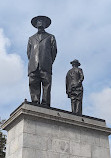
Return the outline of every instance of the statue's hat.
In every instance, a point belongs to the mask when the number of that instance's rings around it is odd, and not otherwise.
[[[39,16],[32,18],[31,23],[36,29],[37,27],[37,21],[39,20],[43,20],[45,24],[45,28],[49,27],[49,26],[51,23],[51,19],[49,17],[45,16]]]
[[[75,65],[75,64],[79,66],[81,65],[79,61],[76,59],[72,61],[71,60],[70,64]]]

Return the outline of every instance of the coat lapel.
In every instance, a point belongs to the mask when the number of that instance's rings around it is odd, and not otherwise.
[[[36,38],[37,41],[40,42],[49,36],[51,34],[49,34],[45,32],[46,33],[42,33],[41,35],[37,33],[35,38]]]

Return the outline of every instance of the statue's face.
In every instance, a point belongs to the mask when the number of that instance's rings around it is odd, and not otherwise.
[[[43,20],[38,20],[37,23],[37,28],[43,28],[41,27],[45,28],[45,24]]]
[[[71,65],[74,67],[78,67],[78,64],[74,63]]]

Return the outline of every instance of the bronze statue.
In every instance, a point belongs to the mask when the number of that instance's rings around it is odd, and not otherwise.
[[[51,20],[49,17],[43,16],[37,16],[32,19],[31,22],[34,27],[38,29],[38,32],[29,38],[27,49],[27,53],[29,61],[28,67],[29,85],[31,98],[32,102],[37,103],[35,104],[40,104],[41,88],[41,84],[42,86],[42,91],[43,91],[41,104],[46,106],[50,106],[50,95],[51,89],[52,71],[52,65],[56,57],[57,51],[56,41],[54,35],[45,32],[45,28],[49,27],[50,23],[51,25]]]
[[[81,68],[79,68],[77,67],[81,65],[80,64],[78,60],[73,60],[75,61],[70,62],[70,65],[71,63],[73,68],[69,70],[66,76],[66,92],[68,96],[71,100],[71,104],[72,110],[73,113],[78,115],[82,115],[82,105],[83,91],[82,80],[83,82],[84,78],[83,72]]]

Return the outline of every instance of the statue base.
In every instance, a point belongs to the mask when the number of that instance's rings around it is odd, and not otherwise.
[[[46,108],[44,107],[31,105],[30,103],[24,103],[20,106],[11,114],[9,119],[3,124],[2,128],[8,132],[7,143],[6,154],[6,158],[110,158],[109,142],[108,137],[111,133],[111,129],[107,127],[104,120],[91,117],[82,115],[83,116],[78,116],[74,115],[70,112],[65,111],[53,108]]]

